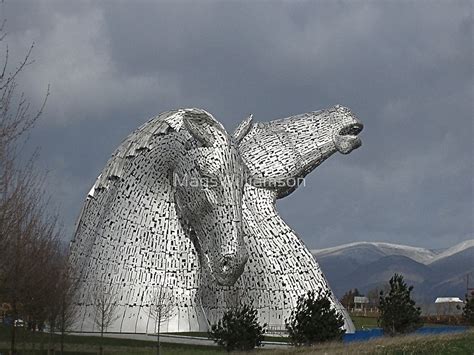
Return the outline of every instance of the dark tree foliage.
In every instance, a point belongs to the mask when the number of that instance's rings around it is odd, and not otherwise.
[[[421,312],[420,308],[415,306],[415,301],[411,299],[411,291],[413,290],[413,286],[408,287],[404,280],[402,275],[396,274],[389,280],[390,289],[387,295],[382,290],[380,293],[379,311],[380,311],[379,325],[383,328],[385,334],[392,336],[398,334],[403,334],[411,332],[422,326],[422,321],[420,317]]]
[[[212,325],[209,337],[214,340],[217,344],[223,347],[229,352],[233,350],[237,350],[246,351],[251,350],[261,345],[265,331],[266,323],[262,326],[258,323],[257,314],[257,310],[249,306],[245,305],[239,308],[232,309],[224,313],[223,318],[216,324]]]
[[[329,291],[323,292],[320,291],[318,295],[313,291],[309,291],[306,295],[299,296],[296,309],[292,312],[289,320],[286,325],[289,334],[289,338],[292,343],[297,346],[304,345],[310,345],[315,343],[333,340],[341,340],[345,332],[343,328],[344,322],[344,318],[337,310],[332,307],[330,300],[331,295]]]
[[[474,325],[474,293],[473,291],[470,298],[466,293],[466,299],[464,308],[463,313],[463,317],[466,322],[470,325]]]

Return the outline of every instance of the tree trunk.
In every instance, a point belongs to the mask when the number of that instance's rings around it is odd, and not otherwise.
[[[17,312],[16,301],[13,301],[13,318],[12,323],[11,342],[11,354],[14,355],[16,354],[15,348],[16,332],[16,325],[15,325],[17,318]]]
[[[100,355],[103,355],[103,332],[104,334],[103,329],[102,327],[101,332],[100,346],[99,351]]]
[[[35,354],[36,352],[36,347],[35,332],[33,331],[31,335],[32,337],[32,349]]]
[[[39,351],[42,355],[44,348],[44,335],[45,337],[44,329],[39,333],[40,339],[40,343]]]
[[[157,333],[157,355],[160,355],[160,334],[161,316],[161,311],[158,316]]]
[[[31,340],[31,342],[33,353],[36,353],[36,341],[35,337],[36,323],[34,322],[32,322]]]
[[[54,355],[54,346],[52,349],[52,344],[53,330],[54,326],[53,325],[52,326],[50,321],[50,323],[50,329],[48,343],[48,354],[52,353]]]
[[[12,327],[11,340],[11,354],[14,355],[15,355],[15,343],[16,331],[15,322],[16,320],[14,316],[13,319]]]
[[[60,345],[60,349],[61,355],[65,354],[64,353],[64,339],[65,333],[63,329],[61,332]]]
[[[157,355],[160,355],[160,331],[158,326],[157,337]]]

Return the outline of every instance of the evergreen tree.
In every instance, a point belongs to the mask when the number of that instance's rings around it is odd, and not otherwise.
[[[214,340],[217,344],[223,347],[229,352],[233,350],[237,350],[246,351],[251,350],[261,345],[265,331],[266,323],[262,326],[258,323],[257,312],[258,311],[249,306],[245,305],[236,309],[232,309],[224,313],[223,318],[216,324],[212,325],[209,337]]]
[[[290,340],[295,346],[306,345],[310,345],[318,342],[322,342],[332,340],[340,340],[345,332],[343,328],[344,322],[343,316],[332,306],[330,301],[331,296],[329,291],[323,292],[319,289],[318,296],[314,291],[310,291],[305,295],[300,296],[297,302],[297,307],[291,314],[289,321],[286,325],[289,335]]]
[[[466,299],[464,308],[463,313],[463,317],[466,322],[471,325],[474,325],[474,292],[472,292],[470,299],[466,293]]]
[[[415,306],[415,301],[411,299],[411,291],[413,290],[413,286],[407,287],[402,275],[396,274],[389,280],[390,289],[387,296],[382,290],[380,293],[380,303],[378,307],[380,311],[379,325],[383,328],[385,334],[391,335],[409,333],[422,326],[422,322],[420,316],[421,312],[420,308]]]

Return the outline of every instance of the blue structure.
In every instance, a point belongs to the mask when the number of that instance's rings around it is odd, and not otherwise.
[[[374,338],[381,337],[384,335],[382,328],[375,328],[373,329],[357,331],[354,333],[345,334],[343,338],[344,343],[348,343],[358,341],[367,341]],[[466,326],[440,326],[438,327],[423,327],[417,330],[411,334],[420,335],[432,335],[452,333],[459,333],[467,331],[470,328]]]

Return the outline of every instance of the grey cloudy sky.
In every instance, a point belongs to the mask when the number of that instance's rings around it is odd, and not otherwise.
[[[350,107],[366,125],[362,134],[363,146],[347,156],[336,154],[311,174],[304,187],[277,203],[282,215],[312,249],[356,241],[383,241],[435,248],[448,246],[473,237],[473,1],[192,1],[47,1],[7,0],[0,11],[7,20],[8,40],[12,61],[23,56],[31,42],[35,42],[34,63],[22,77],[21,85],[33,103],[39,105],[47,85],[51,83],[51,94],[44,114],[31,136],[30,145],[41,147],[40,167],[49,170],[48,188],[60,210],[69,237],[85,196],[110,155],[128,133],[157,113],[177,107],[200,107],[209,111],[231,131],[249,112],[259,122],[328,107],[338,103]]]

